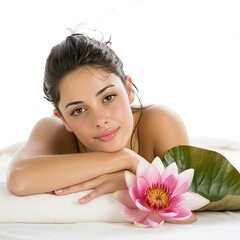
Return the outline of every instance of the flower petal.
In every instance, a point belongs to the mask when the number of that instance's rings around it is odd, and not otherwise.
[[[196,210],[201,208],[209,203],[210,201],[202,196],[196,193],[192,192],[187,192],[183,195],[185,195],[185,205],[191,210]]]
[[[175,162],[171,163],[171,164],[167,166],[167,168],[163,171],[162,176],[163,182],[168,176],[173,174],[178,175],[178,170],[177,166]]]
[[[156,156],[152,162],[152,163],[158,170],[161,175],[165,169],[164,165],[163,164],[161,159],[157,156]]]
[[[114,193],[113,194],[114,198],[120,202],[120,203],[129,208],[136,209],[137,209],[136,205],[135,204],[129,195],[128,190],[129,189],[125,189],[123,190],[119,190]]]
[[[157,168],[153,165],[149,165],[149,168],[148,166],[146,173],[145,171],[144,177],[148,183],[150,187],[151,186],[158,185],[162,183],[162,178]]]
[[[173,218],[174,219],[165,219],[166,222],[176,224],[189,224],[195,222],[197,219],[196,215],[192,213],[191,216],[190,216],[187,218],[183,220],[182,218],[182,220],[178,220]]]
[[[156,227],[154,228],[158,227],[164,223],[164,219],[154,213],[149,213],[151,214],[146,215],[146,219],[145,220],[140,222],[139,220],[139,222],[135,221],[134,224],[138,227],[147,228],[152,227]]]
[[[177,185],[178,181],[178,175],[174,174],[170,175],[163,181],[163,184],[166,188],[167,190],[168,188],[168,192],[171,196],[174,191]]]
[[[174,195],[185,193],[189,188],[192,182],[194,173],[194,169],[189,169],[187,170],[186,170],[180,173],[178,177],[178,182],[176,187],[173,193],[173,196],[176,196]]]
[[[124,206],[123,205],[122,212],[123,217],[129,221],[134,222],[138,222],[140,223],[145,221],[147,217],[148,213],[140,211],[139,209],[134,209],[128,208]]]
[[[138,192],[137,186],[133,186],[135,187],[130,187],[128,191],[130,196],[134,203],[138,198],[139,200],[141,197]]]
[[[177,214],[177,215],[173,217],[168,217],[164,219],[167,221],[171,220],[178,221],[183,221],[190,218],[192,214],[192,212],[186,207],[179,207],[178,209],[174,209],[174,210]]]
[[[156,227],[154,228],[158,227],[164,223],[164,218],[163,218],[160,216],[154,213],[148,215],[146,220],[149,226],[152,227]]]
[[[136,185],[136,179],[137,179],[135,175],[131,172],[129,171],[125,171],[124,175],[125,173],[125,180],[128,187],[129,188]]]
[[[165,219],[166,218],[167,219],[168,218],[172,218],[176,217],[178,213],[174,212],[175,211],[168,212],[164,211],[166,212],[157,212],[158,215]]]
[[[151,164],[142,160],[138,165],[136,173],[136,176],[132,173],[128,171],[125,172],[125,178],[128,188],[128,189],[116,191],[114,196],[122,205],[122,215],[128,220],[132,222],[137,226],[144,227],[156,227],[160,225],[165,221],[173,223],[190,223],[196,221],[196,216],[190,211],[200,208],[209,203],[207,199],[195,193],[189,193],[187,192],[193,180],[194,170],[190,169],[186,170],[179,174],[178,173],[178,168],[175,162],[171,164],[165,169],[160,157],[156,157]],[[155,202],[154,197],[165,198],[161,200],[168,202],[160,212],[157,207],[154,211],[151,207],[148,207],[146,200],[147,199],[146,194],[155,194],[156,193],[151,200]]]
[[[146,195],[146,190],[150,187],[148,183],[144,177],[138,177],[137,180],[137,187],[140,198],[141,199],[145,199]]]
[[[136,174],[137,177],[145,175],[145,173],[147,169],[150,165],[151,164],[146,161],[140,161],[137,167]]]
[[[178,195],[177,195],[172,198],[171,198],[169,207],[167,208],[170,209],[177,208],[183,205],[187,205],[185,204],[186,202],[185,194],[180,194]]]
[[[148,212],[148,213],[153,211],[148,208],[144,206],[144,202],[143,202],[138,199],[139,200],[136,200],[135,204],[138,209],[144,212]]]
[[[134,222],[135,226],[141,228],[147,228],[150,226],[146,224],[146,221],[142,223],[136,222]]]

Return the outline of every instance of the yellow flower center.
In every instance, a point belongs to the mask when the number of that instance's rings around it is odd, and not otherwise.
[[[146,195],[147,205],[153,209],[154,210],[163,210],[169,206],[169,196],[166,190],[162,188],[158,188],[155,187],[148,189]]]

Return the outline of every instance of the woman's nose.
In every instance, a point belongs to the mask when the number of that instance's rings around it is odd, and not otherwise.
[[[107,127],[105,126],[109,123],[109,119],[105,111],[95,111],[94,116],[94,121],[95,127]]]

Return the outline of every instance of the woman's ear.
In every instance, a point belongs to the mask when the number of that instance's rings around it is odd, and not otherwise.
[[[54,116],[62,120],[63,123],[67,131],[72,132],[71,128],[70,128],[64,118],[60,112],[59,114],[59,111],[55,109],[53,111]]]
[[[58,110],[54,109],[53,111],[53,115],[56,117],[60,118],[62,120],[63,117],[62,116],[59,112]]]
[[[130,104],[134,102],[135,98],[135,96],[134,92],[132,88],[132,80],[130,76],[128,75],[127,74],[125,78],[126,82],[126,86],[128,95],[129,101]]]

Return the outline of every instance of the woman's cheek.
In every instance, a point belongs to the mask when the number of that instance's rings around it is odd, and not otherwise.
[[[84,126],[83,124],[77,123],[79,124],[73,124],[71,127],[74,134],[79,137],[84,136],[85,136],[87,132],[89,133],[87,126]]]
[[[121,123],[123,119],[124,121],[124,122],[131,117],[132,117],[132,114],[131,109],[129,104],[126,99],[121,99],[115,106],[113,105],[111,110],[112,114],[111,113],[112,119],[117,120],[119,120]]]

